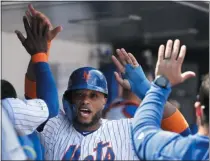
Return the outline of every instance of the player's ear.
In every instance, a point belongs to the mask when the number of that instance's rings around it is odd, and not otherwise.
[[[201,107],[201,103],[198,101],[196,101],[194,105],[196,113],[196,117],[199,125],[201,122],[201,118],[203,114],[203,109]]]
[[[104,106],[107,102],[107,98],[108,99],[107,95],[104,95],[104,104],[103,102]]]
[[[194,105],[195,108],[199,108],[200,106],[200,102],[198,101],[196,101]]]

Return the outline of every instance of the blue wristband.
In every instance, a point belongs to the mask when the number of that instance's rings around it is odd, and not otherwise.
[[[122,77],[128,80],[131,86],[131,91],[137,95],[140,99],[143,99],[145,97],[146,93],[150,88],[151,85],[149,81],[146,77],[141,67],[142,66],[134,67],[129,64],[128,63],[125,67],[125,73]]]

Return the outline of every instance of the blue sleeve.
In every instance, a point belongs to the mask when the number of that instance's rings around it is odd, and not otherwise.
[[[163,113],[164,106],[168,97],[170,93],[171,89],[170,87],[165,89],[155,85],[153,82],[150,89],[147,93],[145,97],[137,111],[132,121],[133,130],[132,133],[134,146],[138,156],[142,160],[187,160],[197,158],[202,155],[204,151],[200,150],[201,149],[196,149],[196,141],[192,139],[189,135],[188,137],[183,137],[177,133],[169,132],[161,130],[160,126]],[[200,154],[195,156],[195,153]]]
[[[138,108],[134,116],[133,122],[133,126],[134,132],[137,130],[141,129],[145,126],[151,127],[153,129],[159,129],[161,124],[161,121],[163,116],[164,106],[171,91],[171,88],[161,88],[153,83],[152,82],[150,90],[147,92],[145,97],[140,105],[140,108]]]
[[[43,62],[39,62],[39,63],[34,64],[35,68],[35,72],[37,85],[36,90],[37,88],[37,98],[43,99],[46,103],[48,107],[49,111],[49,118],[51,118],[57,116],[59,111],[59,107],[58,94],[55,81],[54,80],[53,76],[48,63]]]
[[[35,130],[32,134],[28,135],[28,138],[32,141],[34,146],[34,150],[36,151],[36,160],[45,160],[43,158],[44,156],[43,147],[41,143],[40,139],[36,131]]]
[[[190,136],[186,137],[182,137],[182,136],[176,133],[164,131],[160,129],[161,130],[155,130],[149,129],[151,130],[145,130],[138,134],[138,139],[134,140],[141,144],[137,150],[137,154],[141,160],[202,160],[206,160],[209,156],[207,155],[209,143],[205,142],[202,142],[198,143],[198,141]]]
[[[34,149],[34,145],[33,143],[28,136],[29,135],[25,135],[21,136],[18,136],[18,139],[20,143],[23,148],[24,152],[25,152],[26,156],[32,160],[36,159],[36,151]]]

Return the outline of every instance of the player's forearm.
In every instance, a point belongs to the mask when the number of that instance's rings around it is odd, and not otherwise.
[[[29,80],[30,78],[30,80],[35,82],[36,81],[36,77],[34,71],[34,66],[32,60],[29,61],[31,62],[29,62],[26,75]]]
[[[47,57],[45,53],[41,53],[34,55],[32,58],[33,64],[34,62],[34,69],[36,77],[37,91],[37,97],[44,100],[46,103],[49,109],[49,118],[51,118],[57,116],[59,109],[58,94],[55,81],[54,80],[53,76],[48,63],[47,62]]]
[[[36,93],[36,79],[34,71],[34,66],[31,60],[30,60],[27,70],[27,72],[25,76],[25,97],[26,99],[30,99],[37,98]]]
[[[31,59],[28,65],[27,72],[25,76],[25,97],[26,99],[30,99],[37,98],[36,93],[36,76],[34,70],[34,65],[32,61]],[[49,57],[49,53],[51,44],[51,42],[48,42],[48,45],[47,58]]]
[[[162,129],[168,131],[175,132],[181,134],[183,136],[187,136],[192,133],[191,132],[189,128],[189,126],[183,115],[182,115],[176,107],[169,102],[166,102],[165,106],[164,107],[163,118],[161,126]],[[147,89],[152,86],[151,85],[151,84],[146,81],[148,80],[144,80],[143,83],[137,86],[134,87],[138,89],[135,91],[143,91],[145,92],[141,93],[142,94],[145,93],[144,98],[148,90],[147,91],[144,89]],[[144,88],[143,90],[142,90],[139,87],[143,86],[144,85]],[[149,86],[147,87],[145,87],[145,86]]]
[[[140,106],[140,108],[138,108],[134,116],[133,125],[134,132],[146,126],[149,127],[156,129],[159,129],[160,127],[161,122],[163,114],[164,106],[171,91],[171,88],[166,88],[166,89],[158,87],[158,86],[153,83],[152,82],[150,90],[147,93]]]
[[[136,91],[142,91],[140,92],[135,93],[139,98],[143,97],[144,98],[149,89],[150,89],[151,85],[148,80],[146,80],[140,85],[138,85],[139,87],[140,88]],[[173,115],[176,111],[176,107],[169,102],[167,101],[164,107],[163,119],[167,118]],[[144,85],[144,88],[143,89],[141,88],[140,87],[143,87]]]
[[[192,133],[191,132],[189,128],[189,126],[183,115],[179,111],[176,107],[169,102],[167,101],[164,107],[163,118],[161,128],[164,130],[178,133],[182,135],[183,136],[187,136]],[[144,91],[145,95],[148,90],[145,89],[147,89],[151,86],[150,83],[146,82],[148,81],[146,79],[141,86],[145,85],[143,90],[139,89],[139,90]],[[147,86],[149,87],[146,87]]]
[[[162,116],[163,116],[164,106],[166,102],[171,90],[170,88],[166,89],[161,88],[152,83],[150,89],[147,93],[140,106],[137,110],[132,121],[132,129],[133,129],[132,133],[134,141],[134,146],[140,159],[144,158],[145,150],[146,146],[144,140],[150,137],[155,133],[159,131],[160,131],[160,127]]]

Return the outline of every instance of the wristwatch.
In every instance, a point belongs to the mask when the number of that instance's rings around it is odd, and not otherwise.
[[[158,75],[155,79],[154,82],[155,84],[163,88],[167,88],[169,84],[170,83],[168,79],[162,75]]]

